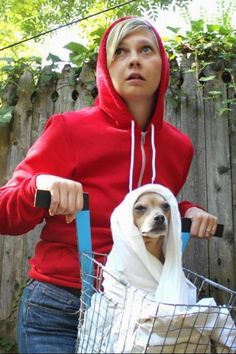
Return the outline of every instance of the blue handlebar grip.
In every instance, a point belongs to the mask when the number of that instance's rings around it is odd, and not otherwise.
[[[189,241],[190,237],[190,233],[188,232],[182,232],[182,253],[183,255],[185,251]]]
[[[90,223],[89,198],[88,194],[84,193],[84,206],[81,211],[76,213],[76,225],[78,245],[78,250],[80,258],[81,271],[82,287],[84,294],[84,298],[85,306],[89,308],[91,301],[91,297],[93,292],[94,282],[94,272],[92,259],[91,254],[92,256],[91,228]],[[86,252],[89,256],[91,257],[87,257]]]

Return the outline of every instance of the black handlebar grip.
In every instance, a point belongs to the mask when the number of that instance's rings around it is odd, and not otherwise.
[[[48,209],[50,207],[51,199],[51,195],[49,191],[43,190],[37,190],[35,197],[35,199],[34,206]],[[81,210],[88,210],[89,208],[89,197],[88,193],[83,193],[84,201],[83,209]]]
[[[190,232],[191,224],[192,224],[192,220],[188,218],[182,218],[182,232]],[[216,231],[214,236],[219,237],[223,237],[224,225],[222,224],[218,224],[217,227]]]

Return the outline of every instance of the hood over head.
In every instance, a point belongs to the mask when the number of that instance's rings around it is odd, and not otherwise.
[[[98,98],[96,102],[101,108],[103,110],[115,121],[116,125],[122,128],[130,127],[130,122],[133,118],[125,103],[115,90],[112,83],[107,66],[106,49],[106,44],[109,33],[116,24],[127,19],[138,18],[133,16],[127,16],[119,19],[112,24],[105,32],[101,40],[99,49],[96,73],[97,86],[98,90]],[[161,39],[157,31],[150,23],[145,20],[148,26],[152,28],[153,32],[156,36],[160,51],[162,62],[162,69],[160,83],[157,92],[156,106],[154,112],[151,123],[157,126],[158,129],[161,129],[164,115],[164,98],[169,82],[169,62]]]
[[[181,220],[176,199],[170,190],[158,184],[147,184],[128,193],[125,198],[112,213],[111,220],[111,225],[113,240],[114,244],[106,265],[107,270],[116,274],[124,281],[137,288],[142,289],[149,294],[152,294],[155,299],[160,302],[171,303],[188,303],[189,293],[188,282],[184,275],[182,267],[182,250],[181,227]],[[143,192],[153,192],[161,195],[169,202],[171,215],[168,227],[168,236],[163,248],[165,259],[164,265],[155,257],[147,251],[143,238],[137,227],[135,225],[133,219],[133,207],[136,201]],[[105,282],[104,289],[107,285],[108,289],[110,284]]]

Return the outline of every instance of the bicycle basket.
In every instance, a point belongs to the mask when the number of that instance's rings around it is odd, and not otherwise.
[[[83,286],[79,318],[77,348],[77,353],[236,353],[236,329],[235,325],[236,313],[236,292],[229,289],[189,270],[185,269],[186,277],[192,281],[197,288],[199,302],[195,305],[158,304],[140,289],[135,288],[124,282],[116,275],[108,273],[103,264],[107,256],[86,253],[81,255],[81,266],[86,263],[86,273],[82,269],[83,279]],[[115,284],[119,284],[118,291],[114,290],[112,294],[106,291],[103,287],[104,276],[109,276]],[[213,296],[222,292],[228,299],[224,305],[214,302]]]

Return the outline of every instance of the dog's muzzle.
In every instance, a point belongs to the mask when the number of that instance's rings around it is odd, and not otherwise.
[[[160,233],[165,234],[166,234],[167,230],[167,226],[165,216],[160,214],[159,214],[155,216],[150,224],[149,223],[150,227],[148,229],[144,230],[143,229],[142,236],[149,235],[153,234],[153,236],[158,235],[160,235]]]

